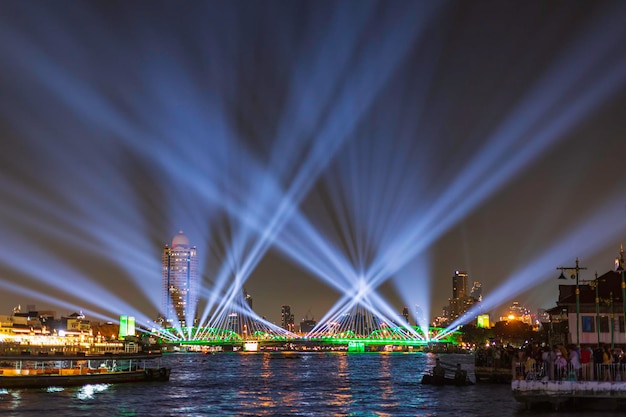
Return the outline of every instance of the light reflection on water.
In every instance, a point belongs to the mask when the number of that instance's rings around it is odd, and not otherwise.
[[[80,400],[88,400],[93,399],[95,394],[105,391],[111,384],[87,384],[89,385],[82,386],[79,390],[76,397]]]
[[[163,361],[172,367],[171,380],[167,383],[112,384],[104,389],[97,386],[68,388],[58,392],[42,390],[10,390],[0,396],[0,416],[26,417],[50,414],[68,417],[85,416],[260,416],[287,415],[314,416],[342,415],[347,416],[474,416],[496,415],[501,416],[531,416],[512,397],[509,385],[479,385],[467,387],[435,387],[420,384],[421,376],[434,362],[432,355],[418,354],[347,354],[343,353],[281,354],[174,354],[164,357]],[[465,369],[471,367],[473,357],[469,355],[450,355],[441,359],[450,365],[461,361]],[[567,413],[560,412],[558,417],[568,417]]]

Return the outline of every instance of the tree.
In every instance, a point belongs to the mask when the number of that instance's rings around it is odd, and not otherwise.
[[[474,344],[478,346],[481,346],[487,343],[494,336],[494,332],[490,329],[478,327],[472,324],[468,324],[463,326],[460,330],[462,334],[462,341],[466,343]]]
[[[511,344],[515,346],[521,346],[532,340],[536,340],[538,336],[536,332],[532,328],[532,326],[517,320],[510,321],[501,321],[496,323],[493,328],[494,335],[504,344]]]

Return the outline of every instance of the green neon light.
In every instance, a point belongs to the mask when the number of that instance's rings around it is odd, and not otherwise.
[[[121,315],[120,318],[119,334],[119,338],[122,339],[126,336],[128,335],[128,316],[124,315]]]
[[[449,344],[456,345],[460,333],[457,331],[450,333],[438,340],[437,336],[445,330],[441,328],[429,328],[429,339],[409,335],[404,327],[390,327],[376,330],[367,336],[358,335],[351,330],[332,335],[311,337],[289,336],[281,334],[274,334],[262,331],[257,331],[247,336],[240,335],[230,329],[214,328],[194,328],[190,331],[181,328],[180,334],[177,329],[171,328],[161,331],[161,339],[167,343],[169,334],[171,340],[176,340],[176,343],[187,345],[214,345],[240,343],[245,341],[297,343],[302,342],[341,345],[349,345],[354,342],[362,343],[366,345],[424,346],[435,344]],[[178,340],[181,334],[199,334],[203,338],[196,340]],[[135,320],[131,317],[121,316],[120,321],[120,333],[121,335],[124,320],[128,323],[129,319]],[[423,334],[421,328],[414,327],[417,335]],[[128,335],[128,324],[126,330]]]

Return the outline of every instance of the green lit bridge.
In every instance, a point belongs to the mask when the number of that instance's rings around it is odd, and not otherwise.
[[[379,329],[366,333],[349,330],[331,334],[317,333],[308,334],[280,333],[258,330],[249,334],[245,332],[237,332],[233,330],[213,327],[209,328],[194,328],[177,329],[171,328],[162,330],[154,334],[163,343],[192,347],[217,347],[227,350],[253,351],[282,349],[295,350],[307,350],[326,349],[356,351],[406,350],[451,346],[458,345],[459,336],[457,332],[444,333],[444,329],[431,327],[426,338],[420,327],[413,327],[411,331],[407,331],[407,327],[390,327]]]

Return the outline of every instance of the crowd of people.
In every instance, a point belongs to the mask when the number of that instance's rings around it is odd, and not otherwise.
[[[476,366],[483,366],[495,368],[507,368],[512,369],[514,377],[518,379],[583,380],[618,381],[626,381],[626,353],[620,348],[612,349],[607,345],[594,348],[590,346],[580,347],[573,345],[560,345],[548,346],[530,345],[522,349],[517,349],[510,346],[494,346],[478,349],[476,353]]]
[[[479,348],[475,351],[475,365],[477,366],[493,368],[502,368],[511,369],[513,359],[517,358],[517,353],[519,349],[515,348],[510,345],[505,346],[501,345],[489,345],[491,346]]]

